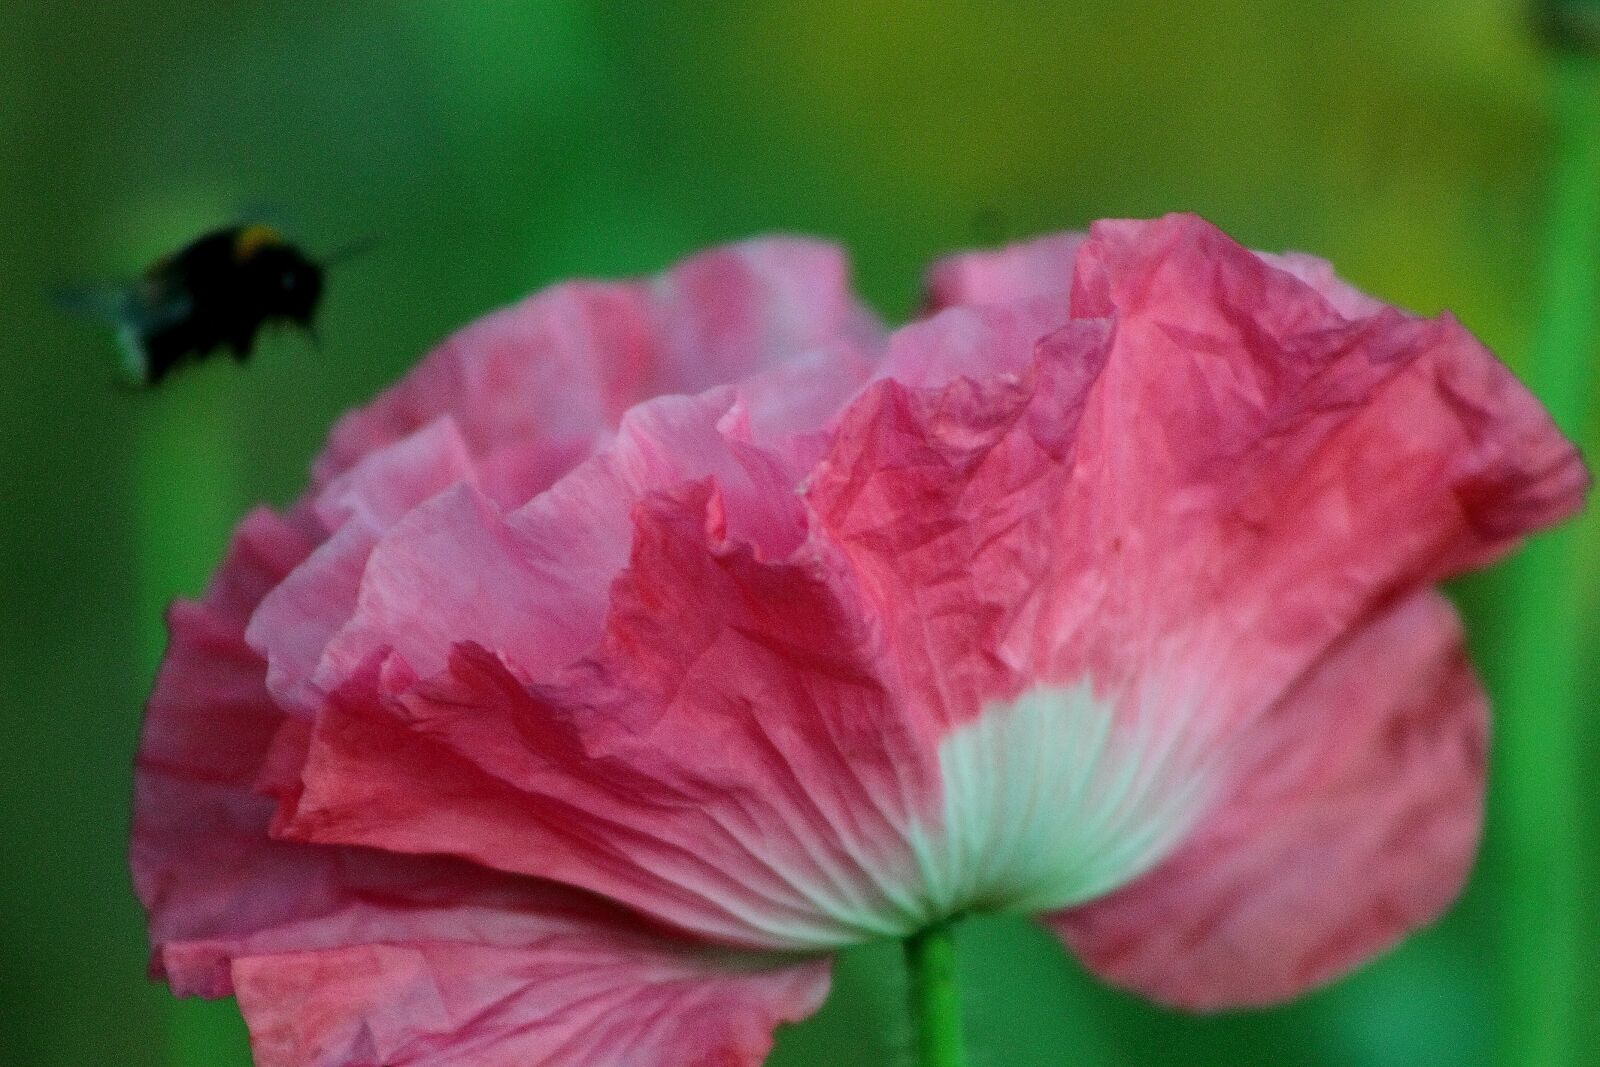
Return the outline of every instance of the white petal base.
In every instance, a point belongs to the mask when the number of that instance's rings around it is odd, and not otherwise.
[[[1117,718],[1087,682],[1071,687],[1038,687],[1009,703],[989,705],[977,719],[953,731],[941,744],[939,761],[945,790],[941,824],[915,827],[911,839],[932,918],[970,911],[1033,913],[1079,904],[1125,885],[1170,853],[1194,822],[1208,794],[1209,776],[1195,767],[1178,738],[1157,736]],[[1167,718],[1139,716],[1144,723]]]

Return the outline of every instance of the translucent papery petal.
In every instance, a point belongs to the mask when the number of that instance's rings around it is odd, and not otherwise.
[[[520,440],[594,441],[636,403],[664,393],[693,393],[748,377],[824,346],[844,344],[872,352],[879,331],[870,314],[850,295],[847,263],[837,247],[800,238],[767,238],[716,248],[687,259],[652,282],[573,282],[552,287],[476,322],[451,337],[394,387],[339,422],[315,468],[315,484],[323,485],[362,457],[446,414],[455,417],[474,455],[483,456]]]
[[[970,718],[989,700],[1014,697],[1037,673],[1029,642],[1039,606],[1063,547],[1058,512],[1071,490],[1079,419],[1107,354],[1108,333],[1103,323],[1078,323],[1030,343],[1019,325],[1034,321],[1028,308],[953,309],[901,331],[892,342],[890,360],[940,367],[953,349],[975,370],[980,360],[998,367],[982,379],[962,375],[940,388],[910,388],[897,380],[876,383],[844,413],[829,453],[808,481],[807,500],[822,531],[842,548],[883,619],[917,706],[950,726]],[[1011,368],[1026,357],[1026,374]]]
[[[1497,558],[1528,532],[1558,520],[1578,508],[1589,479],[1575,451],[1507,370],[1451,319],[1417,320],[1389,310],[1351,321],[1297,277],[1275,270],[1196,218],[1174,217],[1151,224],[1100,224],[1079,258],[1073,314],[1111,316],[1116,324],[1113,350],[1084,420],[1078,456],[1079,484],[1066,523],[1096,584],[1061,606],[1059,618],[1089,638],[1078,651],[1084,660],[1151,665],[1177,652],[1165,638],[1186,632],[1208,673],[1236,690],[1228,702],[1248,715],[1275,697],[1329,643],[1381,600]]]
[[[1101,976],[1158,1000],[1191,1009],[1210,1010],[1285,1000],[1348,970],[1439,915],[1457,893],[1473,861],[1481,818],[1487,727],[1484,697],[1467,665],[1454,612],[1440,595],[1423,591],[1383,610],[1351,632],[1238,740],[1230,792],[1173,856],[1143,878],[1105,898],[1047,920]]]
[[[818,960],[734,957],[684,945],[652,932],[623,910],[565,889],[448,859],[274,840],[267,835],[274,801],[253,791],[253,782],[281,774],[271,763],[305,746],[309,728],[277,709],[263,686],[265,665],[243,640],[244,623],[262,595],[309,551],[315,527],[260,511],[246,520],[205,601],[174,606],[171,646],[147,715],[137,774],[132,860],[136,888],[149,913],[155,968],[182,994],[239,995],[262,1067],[430,1064],[613,1064],[760,1063],[777,1024],[809,1015],[825,994],[828,968]]]

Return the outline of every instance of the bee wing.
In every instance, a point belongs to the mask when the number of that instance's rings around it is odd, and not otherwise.
[[[192,297],[182,289],[161,283],[158,279],[143,279],[137,282],[120,284],[66,286],[51,292],[52,302],[68,313],[114,326],[149,332],[180,321],[193,311]]]
[[[129,284],[62,287],[51,295],[55,303],[69,313],[115,327],[123,356],[122,369],[129,384],[152,385],[161,374],[154,375],[145,339],[181,321],[193,312],[193,299],[188,293],[156,276],[151,276]]]

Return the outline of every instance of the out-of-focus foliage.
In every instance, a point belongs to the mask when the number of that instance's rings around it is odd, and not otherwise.
[[[561,276],[646,271],[708,242],[770,229],[828,234],[852,248],[862,289],[891,317],[913,307],[920,266],[940,251],[1118,216],[1195,209],[1255,247],[1311,249],[1373,292],[1423,311],[1449,307],[1516,366],[1526,367],[1547,121],[1538,61],[1517,4],[1501,0],[1354,0],[1322,5],[1267,0],[893,3],[888,0],[812,0],[787,4],[424,0],[202,5],[155,0],[99,5],[16,1],[0,22],[0,472],[5,492],[0,638],[6,753],[0,800],[0,1064],[237,1064],[238,1029],[226,1007],[186,1011],[186,1027],[218,1030],[218,1052],[168,1049],[172,1000],[143,979],[143,933],[122,864],[139,705],[160,648],[159,605],[198,589],[250,501],[288,501],[334,415],[391,380],[438,336],[494,305]],[[1491,1062],[1507,945],[1499,919],[1511,850],[1492,831],[1478,877],[1447,921],[1341,985],[1286,1009],[1206,1020],[1164,1013],[1092,983],[1041,933],[1017,922],[973,922],[960,935],[975,1063],[1464,1067]],[[115,391],[111,339],[56,314],[43,295],[58,282],[118,274],[261,202],[313,250],[379,234],[379,250],[335,270],[318,352],[293,335],[265,344],[247,369],[216,360],[150,395]],[[897,952],[883,945],[849,955],[823,1014],[783,1035],[776,1063],[880,1062],[906,1040]],[[1500,578],[1463,589],[1477,648],[1494,661]],[[1591,524],[1580,582],[1593,619],[1600,590]],[[1600,961],[1588,943],[1585,1019],[1600,1019]],[[1597,804],[1580,796],[1552,818],[1578,819],[1592,843]],[[1600,885],[1592,849],[1582,868]]]

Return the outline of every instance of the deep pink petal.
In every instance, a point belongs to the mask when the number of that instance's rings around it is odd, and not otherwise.
[[[1277,1002],[1336,977],[1437,917],[1456,895],[1472,863],[1481,822],[1487,731],[1485,699],[1467,663],[1454,610],[1436,593],[1422,592],[1379,614],[1352,633],[1239,739],[1230,794],[1175,855],[1145,877],[1108,897],[1048,919],[1091,968],[1109,980],[1163,1002],[1198,1011]]]

